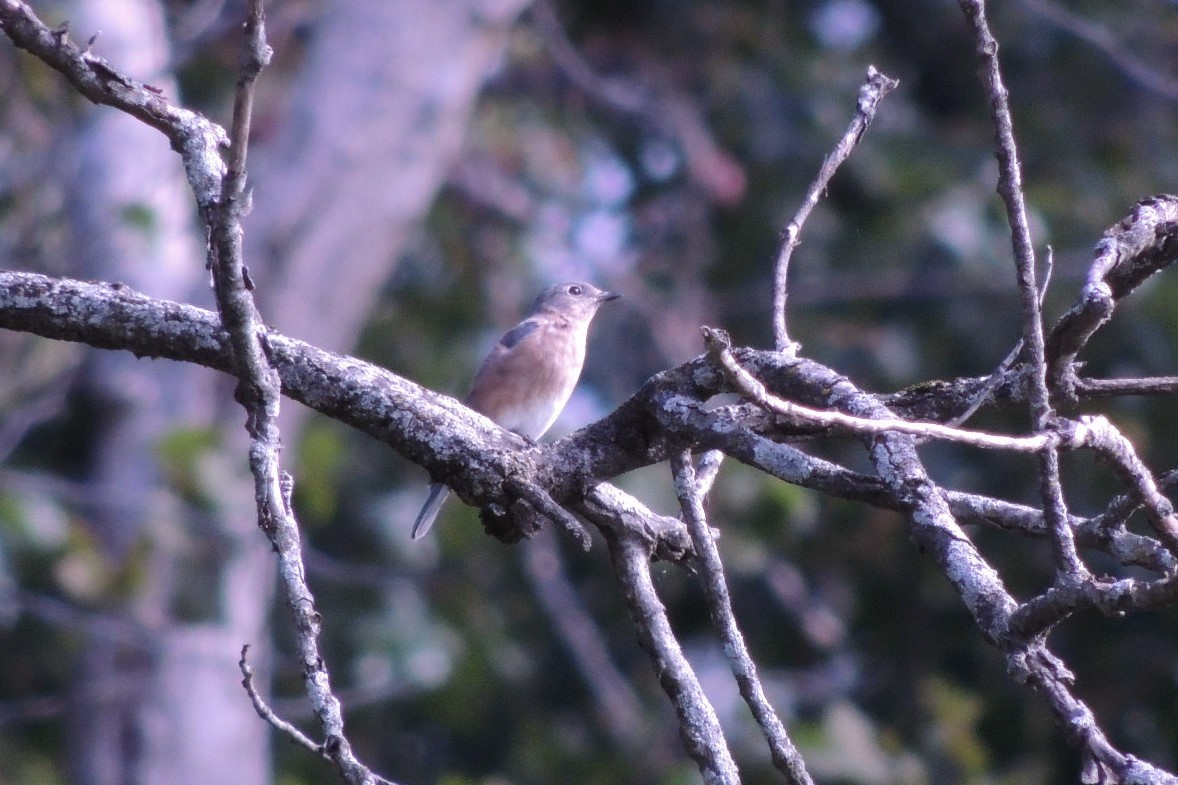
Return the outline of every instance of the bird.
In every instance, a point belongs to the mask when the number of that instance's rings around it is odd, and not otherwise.
[[[490,351],[475,376],[464,404],[506,429],[534,443],[548,430],[565,406],[578,381],[584,361],[588,328],[599,307],[604,303],[619,298],[619,294],[599,289],[585,282],[573,281],[551,285],[540,293],[525,318],[509,330]],[[430,529],[450,491],[443,483],[431,483],[427,498],[413,525],[411,539],[420,539]]]

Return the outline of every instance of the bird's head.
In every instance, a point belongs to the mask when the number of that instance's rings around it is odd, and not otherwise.
[[[565,282],[549,286],[539,295],[532,307],[531,314],[550,312],[582,318],[590,318],[602,303],[619,298],[619,294],[599,289],[585,282]]]

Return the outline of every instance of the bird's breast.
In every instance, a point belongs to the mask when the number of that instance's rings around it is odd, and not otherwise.
[[[547,431],[566,404],[579,378],[584,358],[584,331],[573,326],[552,324],[539,328],[512,347],[496,346],[478,373],[467,401],[469,405],[504,428],[536,440]]]

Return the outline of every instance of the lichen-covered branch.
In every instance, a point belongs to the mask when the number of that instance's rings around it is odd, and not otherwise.
[[[766,696],[754,662],[748,650],[733,611],[722,561],[705,514],[697,475],[690,451],[686,450],[672,457],[671,461],[677,496],[695,548],[703,587],[713,622],[723,643],[723,648],[739,690],[766,738],[774,764],[789,782],[799,785],[812,785],[813,781],[807,771],[803,760]]]
[[[716,449],[785,481],[826,494],[895,510],[898,502],[879,478],[858,474],[782,442],[779,424],[759,423],[752,410],[740,407],[703,408],[704,399],[725,389],[724,377],[702,358],[656,376],[610,416],[558,442],[531,448],[453,400],[363,361],[326,352],[269,330],[265,341],[285,395],[384,442],[437,475],[445,476],[465,499],[480,506],[510,503],[503,485],[506,472],[532,465],[533,480],[559,503],[566,503],[589,491],[577,508],[599,527],[616,525],[646,532],[651,548],[675,559],[691,547],[682,524],[653,514],[634,500],[600,481],[669,458],[673,444],[693,444]],[[0,272],[0,327],[144,356],[190,362],[228,373],[232,370],[226,334],[213,313],[191,306],[149,298],[122,286],[55,279],[32,273]],[[1118,525],[1134,508],[1134,497],[1127,495],[1110,504],[1109,517],[1098,520],[1070,519],[1081,544],[1116,555],[1121,562],[1165,571],[1175,563],[1154,541],[1128,532]],[[1033,536],[1046,536],[1041,511],[996,499],[944,490],[953,511],[965,523],[999,527]],[[820,405],[791,362],[774,352],[734,349],[732,354],[779,395]],[[926,397],[936,393],[928,389],[909,411],[941,408]],[[635,438],[640,433],[658,433],[657,440]],[[955,399],[958,393],[946,387],[945,395]],[[906,409],[888,407],[897,416]]]
[[[697,762],[706,785],[739,785],[740,778],[715,712],[689,663],[685,658],[651,578],[650,569],[651,553],[640,538],[629,532],[608,532],[607,539],[614,570],[641,644],[647,653],[664,691],[674,706],[679,719],[680,733],[689,755]]]
[[[960,0],[960,4],[973,30],[981,63],[980,74],[989,100],[991,116],[995,131],[995,150],[999,165],[998,191],[1006,208],[1017,272],[1016,279],[1023,310],[1023,340],[1027,361],[1028,397],[1033,428],[1038,433],[1049,428],[1055,415],[1047,386],[1044,330],[1041,305],[1042,293],[1036,281],[1035,257],[1030,232],[1022,183],[1021,164],[1014,133],[1013,119],[998,58],[998,44],[989,30],[984,0]],[[1086,570],[1077,553],[1071,530],[1066,523],[1068,515],[1060,481],[1058,450],[1049,444],[1039,452],[1040,493],[1055,547],[1057,569],[1062,576],[1085,575]]]
[[[279,575],[295,627],[295,641],[308,697],[325,739],[319,750],[335,764],[343,780],[353,785],[374,785],[379,778],[357,760],[344,733],[342,706],[331,687],[329,671],[319,648],[321,620],[305,578],[300,531],[290,500],[294,480],[280,468],[281,438],[278,421],[282,395],[280,375],[267,356],[266,332],[253,298],[253,286],[243,260],[242,221],[249,208],[245,195],[248,149],[255,83],[262,69],[269,63],[272,53],[266,41],[263,0],[249,0],[244,28],[244,53],[236,92],[227,168],[218,201],[202,210],[209,231],[208,261],[221,322],[227,335],[233,371],[238,380],[236,397],[247,413],[246,428],[250,436],[249,463],[254,482],[258,524],[275,548],[279,564]],[[290,735],[290,726],[276,725]],[[251,694],[256,709],[260,701]]]
[[[1124,218],[1106,231],[1095,247],[1094,258],[1078,301],[1059,321],[1047,338],[1048,382],[1055,393],[1073,403],[1083,385],[1077,378],[1074,362],[1076,357],[1096,331],[1111,319],[1117,303],[1152,276],[1171,265],[1178,257],[1178,197],[1166,194],[1151,197],[1138,202]],[[1147,380],[1132,380],[1140,385]]]
[[[0,28],[16,46],[26,50],[65,76],[77,91],[95,103],[114,107],[161,131],[184,160],[187,177],[199,205],[204,209],[214,205],[221,195],[221,180],[225,166],[220,155],[229,142],[225,130],[200,114],[171,103],[159,90],[123,74],[104,59],[70,41],[68,27],[50,28],[39,19],[28,4],[17,0],[0,0]]]

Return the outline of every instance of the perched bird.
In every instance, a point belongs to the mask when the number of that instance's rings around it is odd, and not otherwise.
[[[567,282],[550,286],[539,295],[525,319],[508,331],[492,349],[477,373],[464,403],[500,426],[531,441],[539,439],[553,423],[566,404],[580,376],[585,355],[588,327],[599,306],[620,296],[582,282]],[[420,538],[429,530],[450,490],[441,483],[432,483],[426,501],[413,526],[412,539]]]

